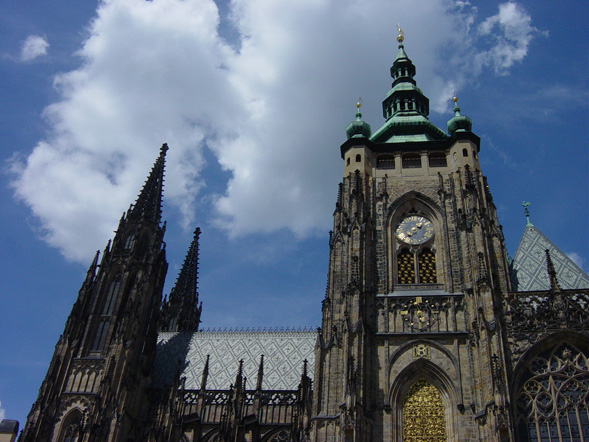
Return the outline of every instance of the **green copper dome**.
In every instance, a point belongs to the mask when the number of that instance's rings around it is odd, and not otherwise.
[[[347,138],[370,138],[371,134],[371,129],[370,125],[362,120],[362,115],[360,111],[360,103],[358,103],[357,106],[356,120],[352,122],[347,126],[346,130]]]
[[[471,132],[472,128],[472,120],[469,118],[460,114],[460,108],[457,104],[458,98],[457,100],[456,95],[453,99],[455,106],[454,108],[455,116],[447,122],[447,132],[451,135],[458,131],[465,132]]]

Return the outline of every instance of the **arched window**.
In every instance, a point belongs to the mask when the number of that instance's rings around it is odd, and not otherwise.
[[[589,440],[589,350],[582,351],[574,345],[562,344],[536,356],[528,363],[516,396],[518,436],[518,440],[529,442],[575,441]]]
[[[444,442],[447,440],[446,435],[445,411],[440,392],[436,387],[424,379],[419,379],[410,388],[407,393],[402,409],[403,442],[419,442],[423,441],[434,442]]]
[[[468,150],[465,148],[463,148],[462,153],[463,153],[463,157],[468,157]]]
[[[68,413],[69,414],[63,419],[62,427],[58,441],[61,442],[78,442],[80,434],[81,415],[80,410],[76,409]]]
[[[357,162],[361,162],[361,155],[359,154],[357,154],[355,158],[356,163]]]
[[[415,284],[415,267],[414,256],[409,250],[403,249],[397,256],[398,278],[399,284]]]

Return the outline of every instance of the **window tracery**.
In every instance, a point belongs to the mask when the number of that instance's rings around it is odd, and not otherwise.
[[[528,363],[521,387],[518,391],[516,398],[518,421],[518,432],[521,440],[531,442],[578,441],[589,442],[589,355],[572,345],[563,344],[535,357]]]

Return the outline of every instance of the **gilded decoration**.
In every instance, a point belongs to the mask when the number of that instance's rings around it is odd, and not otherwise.
[[[420,379],[412,385],[408,392],[403,408],[402,416],[403,420],[403,442],[446,442],[445,411],[439,390],[426,380]]]
[[[462,311],[464,307],[463,294],[449,294],[445,296],[436,295],[432,296],[383,296],[379,298],[378,308],[382,310],[385,321],[383,332],[392,333],[418,333],[422,332],[439,333],[448,333],[457,332],[461,323]]]

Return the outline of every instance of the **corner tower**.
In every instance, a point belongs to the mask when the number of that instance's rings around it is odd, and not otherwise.
[[[401,29],[397,56],[391,68],[392,86],[383,103],[384,125],[373,134],[359,113],[347,129],[348,140],[340,147],[345,169],[334,212],[334,224],[330,239],[328,286],[322,306],[322,325],[317,351],[311,435],[315,441],[372,441],[409,440],[452,441],[511,440],[506,386],[504,340],[495,315],[500,308],[502,296],[510,289],[502,233],[489,189],[479,163],[480,138],[472,132],[472,122],[457,107],[445,133],[428,120],[429,101],[415,83],[415,67],[405,51]]]
[[[165,143],[136,201],[121,218],[113,241],[108,243],[100,261],[97,253],[92,263],[58,342],[49,368],[28,418],[20,441],[135,441],[144,440],[148,427],[149,389],[157,338],[157,329],[162,291],[167,268],[163,238],[166,225],[160,226],[165,157],[168,148]]]

